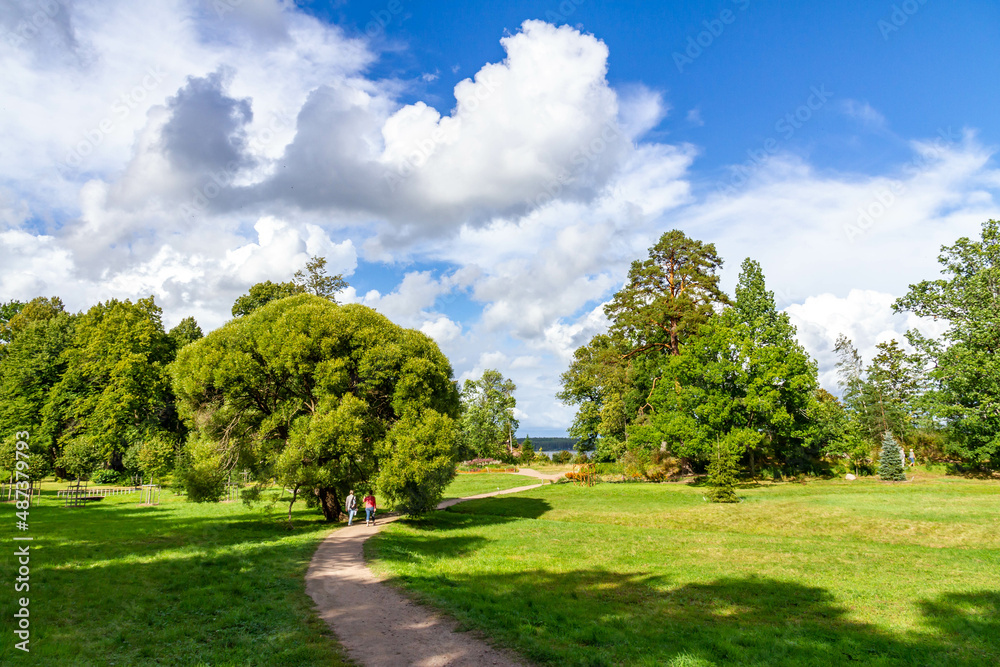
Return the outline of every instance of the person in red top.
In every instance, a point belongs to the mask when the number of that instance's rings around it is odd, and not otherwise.
[[[366,514],[366,525],[375,525],[374,515],[376,510],[376,501],[374,495],[369,491],[363,501]]]

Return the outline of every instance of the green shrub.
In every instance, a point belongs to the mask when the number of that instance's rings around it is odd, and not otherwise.
[[[638,481],[645,478],[649,464],[649,457],[647,451],[634,447],[630,447],[621,460],[624,475],[627,480]]]
[[[189,442],[187,453],[182,467],[178,467],[175,473],[184,487],[189,501],[198,502],[218,502],[225,491],[225,485],[227,476],[221,465],[220,455],[211,441],[195,436]]]
[[[95,484],[102,485],[117,484],[120,480],[121,474],[115,470],[103,469],[92,474],[90,481]]]
[[[554,452],[552,456],[552,462],[559,464],[565,464],[571,462],[573,458],[573,454],[571,452],[563,450],[565,451]]]
[[[600,475],[624,475],[624,468],[621,462],[607,462],[596,464],[597,473]]]

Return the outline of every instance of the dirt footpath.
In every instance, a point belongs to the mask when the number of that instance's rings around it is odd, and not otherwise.
[[[362,543],[395,517],[379,519],[378,525],[369,528],[355,518],[354,525],[336,530],[322,542],[312,559],[306,577],[306,591],[315,602],[320,616],[331,628],[354,661],[367,667],[399,667],[403,666],[440,667],[521,666],[525,664],[469,633],[457,632],[455,621],[410,600],[380,580],[364,563]],[[522,487],[443,501],[438,510],[467,500],[535,489],[540,483]],[[528,477],[549,478],[534,471],[522,470]]]

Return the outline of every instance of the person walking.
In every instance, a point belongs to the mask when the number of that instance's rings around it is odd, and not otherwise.
[[[915,463],[915,457],[913,449],[912,450],[912,446],[909,451],[909,457],[910,467],[913,467]]]
[[[376,509],[376,501],[374,495],[369,491],[363,500],[366,513],[366,525],[375,525],[374,517]]]
[[[352,489],[345,500],[345,506],[348,516],[348,526],[352,525],[353,518],[357,511],[357,500]]]

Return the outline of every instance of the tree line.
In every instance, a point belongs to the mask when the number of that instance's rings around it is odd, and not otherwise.
[[[941,250],[942,278],[920,281],[892,305],[894,310],[932,318],[947,326],[940,338],[928,338],[915,329],[906,332],[910,353],[896,340],[880,343],[872,361],[866,365],[850,340],[842,335],[836,345],[841,398],[819,386],[816,364],[796,340],[788,315],[778,310],[758,262],[745,259],[732,297],[720,290],[718,272],[724,263],[713,244],[693,240],[677,229],[663,234],[646,259],[633,261],[625,285],[604,308],[610,328],[576,350],[569,369],[562,374],[560,399],[578,409],[570,431],[580,450],[591,452],[598,461],[649,460],[670,461],[678,472],[709,472],[715,475],[785,475],[829,469],[833,461],[845,461],[859,472],[872,472],[886,433],[929,458],[949,460],[984,469],[1000,466],[1000,365],[995,354],[1000,338],[1000,234],[996,220],[984,222],[980,239],[963,238]]]
[[[246,502],[261,500],[263,490],[274,481],[292,492],[288,511],[300,496],[334,521],[350,489],[378,490],[388,501],[413,514],[435,508],[461,457],[512,455],[517,421],[513,418],[515,384],[492,369],[458,387],[449,361],[426,334],[398,326],[367,306],[337,304],[336,295],[348,285],[341,275],[327,276],[324,258],[314,257],[290,282],[258,282],[232,304],[233,319],[206,336],[190,316],[167,332],[153,296],[133,302],[113,299],[76,314],[68,313],[58,296],[0,304],[0,434],[0,469],[14,470],[15,432],[30,432],[31,477],[89,478],[102,484],[139,478],[152,482],[166,475],[195,502],[219,501],[228,483],[253,480],[241,493]]]

